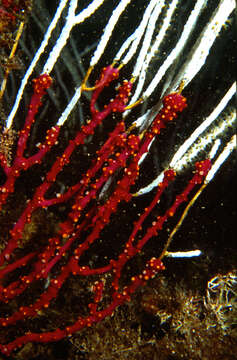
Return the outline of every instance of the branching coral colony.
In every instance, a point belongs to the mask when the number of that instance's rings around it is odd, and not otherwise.
[[[1,327],[8,330],[21,323],[20,330],[14,338],[6,331],[0,349],[3,354],[10,355],[12,351],[29,342],[47,342],[60,340],[111,315],[118,306],[129,300],[138,287],[144,284],[164,268],[163,260],[165,256],[193,257],[200,254],[200,250],[172,253],[168,251],[169,244],[191,207],[234,148],[235,138],[231,136],[223,145],[218,138],[234,123],[235,115],[231,107],[227,108],[236,88],[231,85],[208,118],[193,132],[175,154],[165,170],[147,186],[133,194],[137,184],[141,182],[141,169],[155,139],[187,106],[186,99],[181,93],[203,66],[217,36],[233,11],[234,2],[226,0],[219,2],[176,76],[165,81],[161,92],[162,104],[159,109],[150,109],[130,125],[126,123],[125,116],[143,101],[149,99],[174,61],[182,52],[196,26],[197,20],[206,8],[206,1],[197,1],[189,13],[180,38],[151,81],[147,83],[146,76],[158,48],[165,40],[165,35],[180,5],[178,1],[171,1],[168,6],[165,1],[147,1],[142,18],[115,56],[113,64],[104,68],[98,77],[93,88],[88,88],[86,84],[104,53],[108,43],[112,42],[114,31],[133,1],[122,1],[114,8],[91,60],[89,70],[54,126],[48,128],[43,140],[35,145],[35,150],[31,153],[28,149],[30,139],[47,91],[54,81],[50,75],[57,63],[74,27],[94,17],[105,6],[104,1],[95,0],[79,12],[76,0],[61,0],[42,42],[23,79],[4,131],[3,140],[10,131],[23,94],[30,77],[49,43],[53,32],[63,14],[67,11],[65,22],[43,66],[41,75],[33,79],[33,92],[23,127],[19,130],[12,160],[8,159],[5,150],[0,155],[2,174],[0,193],[0,203],[3,215],[8,213],[12,199],[20,199],[16,192],[22,187],[21,182],[31,169],[41,169],[40,181],[32,187],[31,196],[20,204],[16,219],[10,225],[1,246],[0,265],[0,300],[4,305],[0,320]],[[66,324],[41,330],[36,327],[26,327],[27,319],[36,320],[45,311],[53,307],[56,299],[62,294],[64,285],[72,278],[87,279],[90,286],[82,297],[81,310]],[[114,124],[103,137],[103,143],[98,144],[94,157],[83,172],[77,171],[77,178],[58,189],[58,178],[66,172],[77,153],[84,145],[96,140],[96,131],[108,120]],[[36,244],[24,240],[25,232],[40,209],[46,213],[61,205],[65,206],[64,216],[58,223],[54,234]],[[90,89],[92,94],[90,100],[90,117],[63,149],[59,145],[64,135],[63,126],[81,97]],[[113,223],[120,220],[122,209],[132,209],[136,198],[147,193],[153,193],[150,202],[136,216],[125,239],[123,234],[113,236]],[[173,203],[157,215],[156,207],[165,192],[185,165],[193,169],[188,181],[173,199]],[[183,214],[166,242],[160,243],[160,253],[151,255],[146,250],[148,243],[155,237],[159,243],[159,233],[174,214],[185,202],[187,206],[182,208]],[[122,65],[126,66],[131,60],[134,68],[131,73],[132,81],[125,80],[116,88],[115,95],[104,98],[105,88],[109,87],[110,93],[120,75]],[[107,245],[107,239],[114,236],[116,242],[115,251],[105,251],[105,256],[99,263],[96,259]],[[196,164],[194,160],[202,147],[212,149]],[[225,108],[225,122],[219,121],[217,126],[211,125]],[[155,28],[159,18],[159,33]]]

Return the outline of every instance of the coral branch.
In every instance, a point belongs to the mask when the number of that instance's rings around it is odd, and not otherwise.
[[[145,268],[140,275],[133,276],[130,283],[121,288],[120,281],[121,275],[126,264],[137,255],[152,236],[157,235],[157,231],[163,227],[163,223],[173,214],[181,203],[187,200],[187,196],[196,184],[201,182],[209,167],[199,164],[196,173],[182,194],[177,197],[174,203],[163,217],[159,217],[147,231],[146,235],[135,243],[135,239],[144,222],[150,214],[170,182],[174,180],[175,174],[172,170],[167,171],[163,180],[158,187],[157,192],[152,202],[134,225],[133,230],[119,256],[110,259],[106,265],[97,267],[80,265],[81,258],[98,239],[111,220],[112,215],[116,213],[120,204],[130,202],[132,198],[131,188],[139,177],[139,161],[146,151],[153,138],[180,112],[186,107],[186,100],[182,95],[175,93],[165,97],[162,108],[149,129],[142,137],[127,133],[124,122],[120,121],[97,152],[97,156],[86,172],[76,184],[71,186],[64,192],[50,198],[46,198],[46,193],[57,180],[57,176],[71,160],[71,156],[77,147],[81,145],[89,135],[93,135],[96,127],[107,117],[115,112],[124,112],[133,85],[126,80],[117,90],[117,95],[100,112],[96,107],[96,103],[104,88],[119,76],[119,70],[110,66],[102,70],[101,78],[97,81],[91,100],[91,118],[68,144],[62,155],[58,156],[22,212],[12,229],[7,244],[0,257],[3,267],[0,271],[0,275],[2,279],[16,270],[30,265],[31,271],[8,284],[0,287],[0,299],[6,303],[20,295],[36,281],[47,279],[56,267],[67,254],[68,262],[62,266],[59,275],[55,276],[36,301],[28,306],[22,306],[10,316],[0,319],[0,324],[5,327],[27,318],[36,316],[43,309],[47,309],[56,297],[69,276],[81,276],[86,277],[113,273],[111,303],[102,309],[97,308],[102,301],[106,284],[102,281],[96,281],[93,286],[94,300],[88,304],[89,314],[84,317],[79,317],[74,324],[65,328],[43,333],[28,333],[5,345],[1,345],[1,352],[9,355],[12,350],[30,341],[48,342],[58,340],[94,323],[100,321],[105,317],[111,315],[115,308],[129,299],[138,286],[142,285],[164,267],[160,259],[153,258],[148,261]],[[25,171],[37,163],[41,163],[45,156],[57,142],[60,126],[53,127],[47,131],[45,142],[39,145],[37,153],[27,158],[24,155],[36,115],[41,104],[42,99],[53,80],[45,74],[33,81],[34,89],[24,127],[19,133],[15,158],[11,166],[7,165],[5,157],[1,154],[1,163],[6,176],[6,181],[2,186],[1,205],[6,202],[10,194],[14,192],[16,179]],[[15,257],[16,250],[20,247],[26,225],[32,221],[32,215],[37,209],[67,202],[71,202],[71,208],[65,220],[59,224],[56,236],[49,238],[46,246],[37,252],[30,252],[20,257]],[[116,172],[118,176],[114,186],[105,203],[97,205],[93,200],[99,197],[102,187]]]

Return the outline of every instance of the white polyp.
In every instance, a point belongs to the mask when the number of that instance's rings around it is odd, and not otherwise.
[[[161,10],[164,5],[164,1],[160,1],[162,2],[157,2],[157,4],[153,10],[149,19],[141,48],[133,73],[133,77],[136,78],[139,74],[144,63],[149,49],[156,26],[156,22],[161,12]],[[137,99],[137,91],[135,91],[135,92],[131,100],[130,99],[130,104],[134,103]],[[145,79],[145,72],[138,77],[141,78],[142,83],[144,83]],[[145,68],[148,68],[148,64],[147,67]]]
[[[138,164],[140,166],[142,162],[143,162],[145,157],[146,157],[147,153],[149,153],[150,147],[152,146],[154,139],[155,141],[155,136],[151,141],[147,149],[147,152],[143,153],[143,154],[140,158]]]
[[[235,109],[231,109],[230,112],[227,109],[227,113],[223,115],[223,120],[222,118],[222,114],[219,122],[217,118],[217,124],[206,133],[205,133],[194,143],[193,143],[191,147],[183,156],[174,166],[175,171],[178,172],[182,170],[187,164],[191,164],[198,155],[202,151],[206,150],[207,146],[213,143],[217,137],[225,132],[228,128],[232,127],[236,120],[236,113]],[[215,152],[215,147],[213,147],[208,155],[210,159],[214,158]],[[217,146],[218,142],[216,145]]]
[[[166,257],[177,258],[188,258],[200,256],[203,253],[199,250],[190,250],[192,251],[188,251],[168,252],[168,250],[165,254]]]
[[[46,47],[51,36],[52,31],[54,30],[57,24],[57,23],[61,16],[63,10],[67,4],[68,0],[61,0],[56,12],[46,32],[43,40],[32,61],[22,80],[21,85],[18,91],[16,99],[11,111],[11,112],[8,117],[6,126],[8,129],[11,127],[20,102],[26,85],[40,57],[44,51]]]
[[[147,70],[152,59],[155,55],[155,53],[160,50],[158,50],[160,45],[163,40],[168,29],[170,25],[171,19],[179,1],[180,0],[173,0],[171,4],[170,5],[161,28],[149,52],[147,52],[145,59],[138,57],[135,68],[133,72],[133,77],[138,79],[137,80],[137,84],[134,95],[133,96],[130,101],[130,103],[132,103],[136,102],[141,95],[146,77],[147,73]]]
[[[68,118],[70,114],[74,108],[81,96],[82,90],[81,86],[76,89],[76,90],[73,97],[72,98],[63,112],[57,123],[58,127],[59,126],[63,125]]]
[[[90,65],[91,67],[97,64],[97,63],[104,52],[106,46],[110,38],[118,20],[120,16],[130,2],[132,0],[121,0],[119,4],[113,11],[108,23],[105,28],[104,33],[102,37],[92,58],[91,59]]]
[[[210,144],[221,134],[227,129],[232,126],[236,119],[236,113],[234,109],[228,113],[223,116],[223,120],[218,123],[216,127],[210,130],[206,135],[201,138],[198,137],[214,122],[226,106],[235,93],[236,91],[236,84],[234,83],[217,106],[207,119],[201,124],[181,146],[175,154],[169,164],[168,168],[173,168],[177,172],[181,171],[187,164],[191,163],[193,158],[197,156],[199,152],[204,150],[206,146]],[[137,196],[145,194],[153,190],[161,181],[164,171],[156,177],[150,184],[143,188],[139,190],[136,194]],[[196,144],[195,145],[195,141],[199,138],[200,143]]]
[[[119,51],[115,57],[114,61],[116,62],[120,62],[121,58],[125,52],[126,52],[129,47],[131,43],[133,43],[136,38],[136,30],[134,33],[129,36],[125,42],[124,42]]]
[[[84,21],[84,20],[92,15],[105,1],[106,0],[95,0],[90,4],[89,4],[87,8],[86,8],[78,14],[75,17],[75,24],[79,24]]]
[[[156,6],[157,0],[151,0],[148,6],[145,11],[141,22],[135,31],[124,43],[115,57],[115,61],[121,61],[124,65],[125,63],[126,65],[136,52],[138,46],[144,33],[151,14],[155,6]],[[122,60],[122,56],[129,46],[130,48],[126,56]],[[131,43],[133,44],[130,46]]]
[[[126,56],[122,61],[125,65],[132,58],[135,53],[143,35],[145,36],[142,42],[142,46],[138,58],[141,61],[137,61],[136,66],[133,73],[133,75],[135,78],[140,71],[137,67],[138,65],[140,69],[143,62],[146,55],[151,42],[157,19],[161,11],[165,1],[158,1],[152,9],[148,7],[140,24],[136,31],[137,35],[133,43]]]
[[[137,63],[136,63],[133,74],[133,77],[137,77],[139,74],[149,49],[156,26],[156,23],[159,16],[164,5],[164,1],[159,1],[153,10],[149,19],[143,41]]]
[[[66,44],[72,29],[75,24],[75,13],[77,5],[77,0],[71,0],[70,3],[67,16],[66,19],[66,23],[65,23],[58,39],[56,43],[50,53],[46,63],[45,64],[42,72],[43,74],[45,73],[50,74],[63,48]]]
[[[105,0],[95,0],[77,15],[75,13],[77,6],[77,0],[71,0],[66,21],[59,37],[49,56],[47,61],[44,66],[43,73],[47,73],[49,74],[52,70],[57,60],[60,55],[62,50],[66,44],[69,38],[71,31],[75,25],[77,25],[93,14],[104,1]]]
[[[120,5],[119,11],[115,12],[115,9],[110,19],[110,20],[113,18],[113,22],[111,24],[109,20],[110,25],[108,24],[105,30],[104,37],[105,41],[103,43],[101,38],[101,41],[97,48],[97,49],[93,57],[96,62],[98,61],[100,56],[96,58],[95,56],[97,51],[97,57],[99,53],[97,50],[100,49],[102,55],[104,48],[102,49],[102,45],[106,46],[107,43],[112,32],[111,27],[112,29],[115,25],[114,21],[118,21],[119,16],[119,12],[122,13],[124,9],[125,3],[127,3],[128,4],[130,0],[125,0],[127,1],[123,1],[123,5],[122,7],[120,2],[119,6]],[[57,123],[59,126],[63,125],[68,118],[81,96],[81,86],[76,89],[76,90],[71,100],[62,114]],[[74,17],[74,23],[71,25],[73,26],[78,23],[83,21],[97,10],[100,5],[105,1],[103,0],[97,0],[92,3],[84,10],[81,13]],[[114,13],[117,17],[117,20],[112,17]],[[96,64],[91,61],[91,66]],[[69,37],[69,34],[67,30],[68,35]],[[75,13],[75,8],[74,11]],[[110,34],[109,36],[107,35]]]
[[[140,76],[140,72],[142,67],[144,72],[145,68],[146,69],[157,51],[159,51],[159,47],[161,43],[164,39],[166,32],[171,24],[171,19],[179,1],[180,0],[173,0],[168,9],[163,21],[163,23],[158,33],[150,50],[146,52],[145,57],[145,63],[143,57],[138,57],[135,68],[134,69],[133,76],[136,77]]]
[[[156,187],[163,181],[164,177],[164,172],[166,171],[162,171],[152,182],[145,187],[141,189],[134,194],[134,196],[138,196],[143,195],[150,192],[151,191]]]
[[[214,144],[211,150],[208,155],[208,156],[211,161],[215,156],[221,144],[221,140],[219,139],[217,139],[214,143]]]
[[[217,159],[212,166],[205,179],[205,183],[209,183],[214,177],[217,172],[222,165],[236,147],[236,135],[233,135],[231,139],[227,144],[224,149],[218,157]]]
[[[200,14],[203,9],[206,5],[206,1],[204,0],[198,0],[188,19],[188,20],[184,26],[182,34],[174,49],[170,53],[165,61],[159,69],[154,78],[143,95],[145,97],[143,98],[149,97],[157,86],[157,85],[163,77],[167,70],[177,58],[180,54],[189,38],[189,37],[195,26],[198,20]]]
[[[222,27],[225,23],[230,15],[233,11],[235,7],[235,0],[222,0],[219,6],[206,26],[200,35],[195,44],[190,52],[188,57],[185,63],[179,72],[178,75],[173,82],[171,91],[176,90],[179,86],[182,80],[184,80],[184,86],[187,86],[190,82],[200,70],[205,63],[207,57],[213,44],[219,33]]]
[[[133,120],[132,126],[136,127],[140,129],[141,128],[147,123],[147,119],[149,119],[151,123],[153,119],[151,117],[151,109],[150,109],[146,111],[146,113],[141,116],[134,121]],[[155,118],[155,115],[154,116]]]
[[[202,133],[214,122],[226,106],[235,93],[236,91],[236,85],[234,82],[231,87],[225,95],[217,106],[209,116],[191,135],[184,143],[179,149],[174,156],[170,163],[170,167],[174,167],[178,164],[177,163],[183,156],[191,146]]]
[[[198,143],[193,144],[189,151],[183,155],[180,161],[178,161],[172,168],[177,172],[181,171],[184,167],[188,165],[193,163],[193,159],[198,156],[200,152],[205,150],[206,147],[212,143],[216,137],[224,133],[227,129],[233,125],[236,120],[236,116],[235,109],[228,115],[224,116],[223,120],[219,123],[217,125],[214,130],[210,129],[212,130],[206,134],[206,135],[199,139],[198,138]],[[139,190],[136,194],[136,196],[142,195],[148,193],[154,189],[158,184],[162,182],[165,170],[159,174],[150,184],[143,188]],[[214,158],[219,147],[221,143],[220,139],[217,139],[214,144],[209,154],[210,159]],[[171,168],[170,163],[168,168]]]

